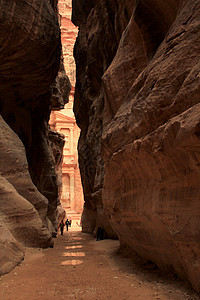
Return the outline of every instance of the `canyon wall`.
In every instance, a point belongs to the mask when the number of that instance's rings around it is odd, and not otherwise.
[[[0,33],[0,156],[0,249],[0,275],[9,271],[23,259],[24,255],[23,246],[40,247],[53,247],[52,235],[56,235],[57,223],[58,183],[55,167],[57,162],[51,147],[53,141],[49,142],[49,127],[48,122],[51,109],[57,109],[64,106],[69,94],[70,84],[63,67],[61,58],[61,43],[57,12],[57,0],[38,0],[32,1],[2,0],[0,4],[0,18],[1,22]],[[57,137],[62,140],[57,144],[62,144],[63,137]]]
[[[160,268],[177,274],[190,282],[196,290],[200,291],[200,280],[198,275],[200,271],[200,204],[199,200],[200,190],[200,138],[200,121],[199,117],[200,107],[200,30],[200,0],[172,0],[168,1],[146,0],[115,0],[87,1],[73,0],[73,22],[80,28],[74,51],[77,69],[77,77],[74,109],[78,125],[81,129],[79,144],[79,158],[85,201],[83,220],[83,229],[88,232],[93,232],[98,225],[103,225],[108,236],[112,236],[111,227],[119,238],[122,247],[128,246],[137,254],[157,264]]]

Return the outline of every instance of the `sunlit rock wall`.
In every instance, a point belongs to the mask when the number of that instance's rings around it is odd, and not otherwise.
[[[1,207],[0,212],[0,249],[0,275],[9,271],[23,258],[22,245],[34,247],[48,247],[53,245],[51,235],[55,233],[57,225],[58,183],[55,168],[55,162],[48,138],[49,127],[48,122],[51,108],[55,105],[59,107],[59,101],[55,102],[56,97],[60,99],[60,106],[63,105],[63,93],[69,94],[69,81],[60,68],[59,77],[56,79],[60,64],[61,49],[60,32],[57,15],[57,0],[50,0],[21,1],[13,0],[8,1],[4,0],[0,2],[0,70],[0,113],[3,118],[0,119],[0,175],[1,179],[0,196]]]
[[[87,226],[93,229],[98,217],[98,206],[101,201],[101,191],[103,208],[114,230],[117,234],[123,247],[127,245],[140,255],[154,262],[162,269],[173,272],[190,281],[196,290],[200,291],[200,262],[200,204],[199,200],[200,190],[200,159],[199,155],[200,145],[199,133],[200,127],[199,111],[200,93],[200,46],[199,42],[200,0],[159,1],[155,0],[91,1],[74,0],[73,22],[79,26],[79,34],[74,51],[77,65],[77,82],[75,95],[75,110],[77,121],[81,129],[81,136],[79,144],[80,165],[85,196],[85,215],[89,215]]]

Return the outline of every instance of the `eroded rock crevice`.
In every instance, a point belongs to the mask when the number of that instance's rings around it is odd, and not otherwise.
[[[85,200],[85,206],[83,216],[83,230],[93,232],[97,226],[105,224],[105,230],[108,236],[112,236],[111,230],[117,233],[122,246],[127,246],[140,255],[152,261],[164,270],[171,271],[190,281],[196,290],[200,291],[199,270],[198,260],[200,255],[198,216],[200,212],[198,197],[199,193],[199,140],[197,132],[199,121],[199,58],[200,48],[199,43],[200,1],[158,1],[154,0],[94,1],[89,4],[85,1],[73,0],[73,22],[80,27],[74,51],[77,68],[77,79],[74,110],[81,133],[79,144],[79,157]]]

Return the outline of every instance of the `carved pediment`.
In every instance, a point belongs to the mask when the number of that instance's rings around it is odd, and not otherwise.
[[[62,122],[71,123],[75,123],[75,118],[70,117],[65,115],[60,112],[56,112],[55,117],[55,122],[57,123],[61,122],[64,123]]]

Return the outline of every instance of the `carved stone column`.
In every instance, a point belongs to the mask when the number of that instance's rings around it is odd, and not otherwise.
[[[74,137],[74,132],[73,128],[70,128],[70,154],[74,153],[74,138],[73,135]]]
[[[72,173],[71,171],[70,176],[70,202],[71,210],[74,210],[74,172]]]

